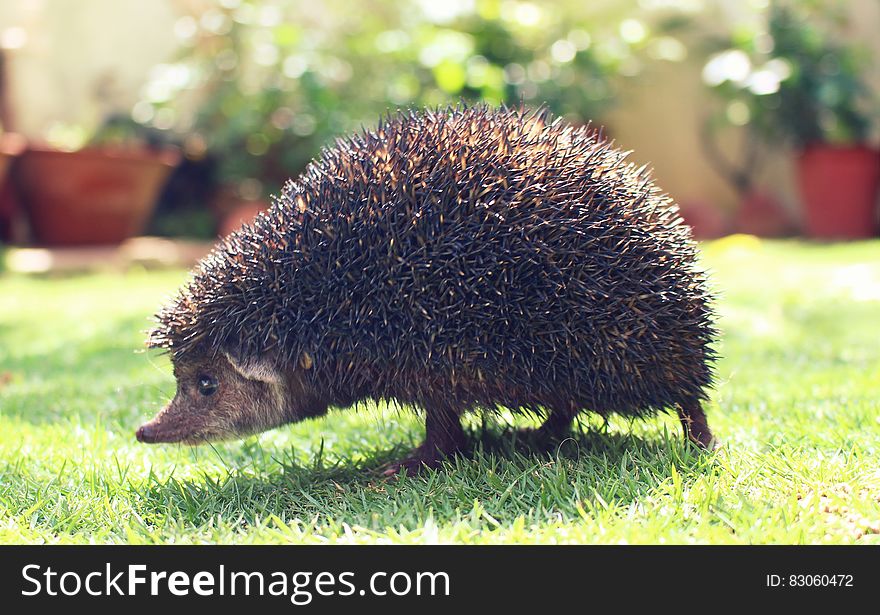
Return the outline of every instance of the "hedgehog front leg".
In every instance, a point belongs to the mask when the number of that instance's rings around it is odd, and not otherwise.
[[[683,428],[685,437],[706,450],[712,450],[717,447],[717,443],[707,423],[707,419],[699,401],[695,400],[690,400],[678,404],[677,408],[679,417]]]
[[[573,406],[570,408],[555,408],[551,410],[548,416],[537,431],[539,438],[553,441],[563,439],[569,432],[577,412],[577,408]]]
[[[407,469],[407,474],[412,475],[422,470],[426,467],[430,468],[437,467],[443,460],[460,452],[466,446],[466,438],[460,422],[460,416],[461,412],[445,404],[440,403],[430,405],[425,408],[426,420],[426,434],[425,441],[409,456],[401,461],[390,464],[384,471],[385,476],[391,476]]]

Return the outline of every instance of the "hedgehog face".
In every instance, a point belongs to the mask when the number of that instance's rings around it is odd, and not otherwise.
[[[300,374],[295,373],[286,379],[270,362],[263,360],[241,362],[224,353],[216,356],[204,354],[174,359],[174,372],[177,382],[177,391],[173,400],[153,419],[139,428],[136,435],[139,441],[147,443],[168,443],[177,442],[191,444],[242,437],[326,412],[328,406],[318,402],[316,396],[309,394]]]

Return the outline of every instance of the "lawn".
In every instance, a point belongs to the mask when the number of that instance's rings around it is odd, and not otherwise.
[[[642,422],[584,420],[571,439],[550,450],[536,450],[515,433],[527,420],[469,421],[474,455],[420,476],[385,480],[376,469],[417,444],[423,429],[413,414],[380,408],[359,412],[336,411],[324,419],[285,427],[248,440],[198,448],[142,445],[134,440],[134,430],[174,393],[168,358],[141,349],[150,314],[185,278],[185,271],[145,271],[58,278],[0,277],[0,542],[5,543],[375,543],[880,543],[880,242],[828,245],[761,241],[737,236],[704,245],[704,259],[719,295],[720,355],[717,387],[707,408],[711,426],[724,445],[717,453],[701,454],[681,442],[676,418],[665,416]]]

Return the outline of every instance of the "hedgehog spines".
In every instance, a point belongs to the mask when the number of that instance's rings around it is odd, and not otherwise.
[[[695,268],[696,249],[671,200],[654,186],[646,167],[637,168],[590,127],[572,127],[540,110],[458,106],[444,111],[408,112],[384,118],[375,131],[366,131],[324,150],[297,180],[288,182],[267,213],[225,239],[203,264],[182,296],[161,314],[150,343],[181,354],[206,346],[249,356],[273,353],[281,364],[294,365],[305,351],[315,362],[305,373],[313,386],[340,399],[390,399],[419,404],[439,390],[461,406],[532,408],[577,404],[578,408],[638,415],[674,405],[684,399],[704,399],[712,377],[714,327],[705,279]]]

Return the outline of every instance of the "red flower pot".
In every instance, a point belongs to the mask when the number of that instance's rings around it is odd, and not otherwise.
[[[880,152],[876,149],[863,146],[839,147],[826,144],[813,144],[805,148],[798,160],[798,178],[805,211],[805,230],[808,236],[820,239],[855,239],[873,237],[877,230],[877,197],[880,180]]]
[[[730,223],[727,215],[712,203],[704,201],[687,201],[679,204],[679,213],[687,224],[691,226],[694,239],[700,240],[712,239],[724,236],[730,232]]]
[[[733,221],[736,232],[764,237],[785,237],[794,234],[796,230],[796,225],[792,217],[772,195],[759,191],[752,191],[745,195],[742,199]]]
[[[22,154],[13,173],[24,208],[29,218],[35,242],[46,245],[116,244],[141,232],[153,211],[157,197],[169,174],[179,161],[179,153],[174,148],[160,151],[100,148],[91,148],[70,152],[31,146]]]

